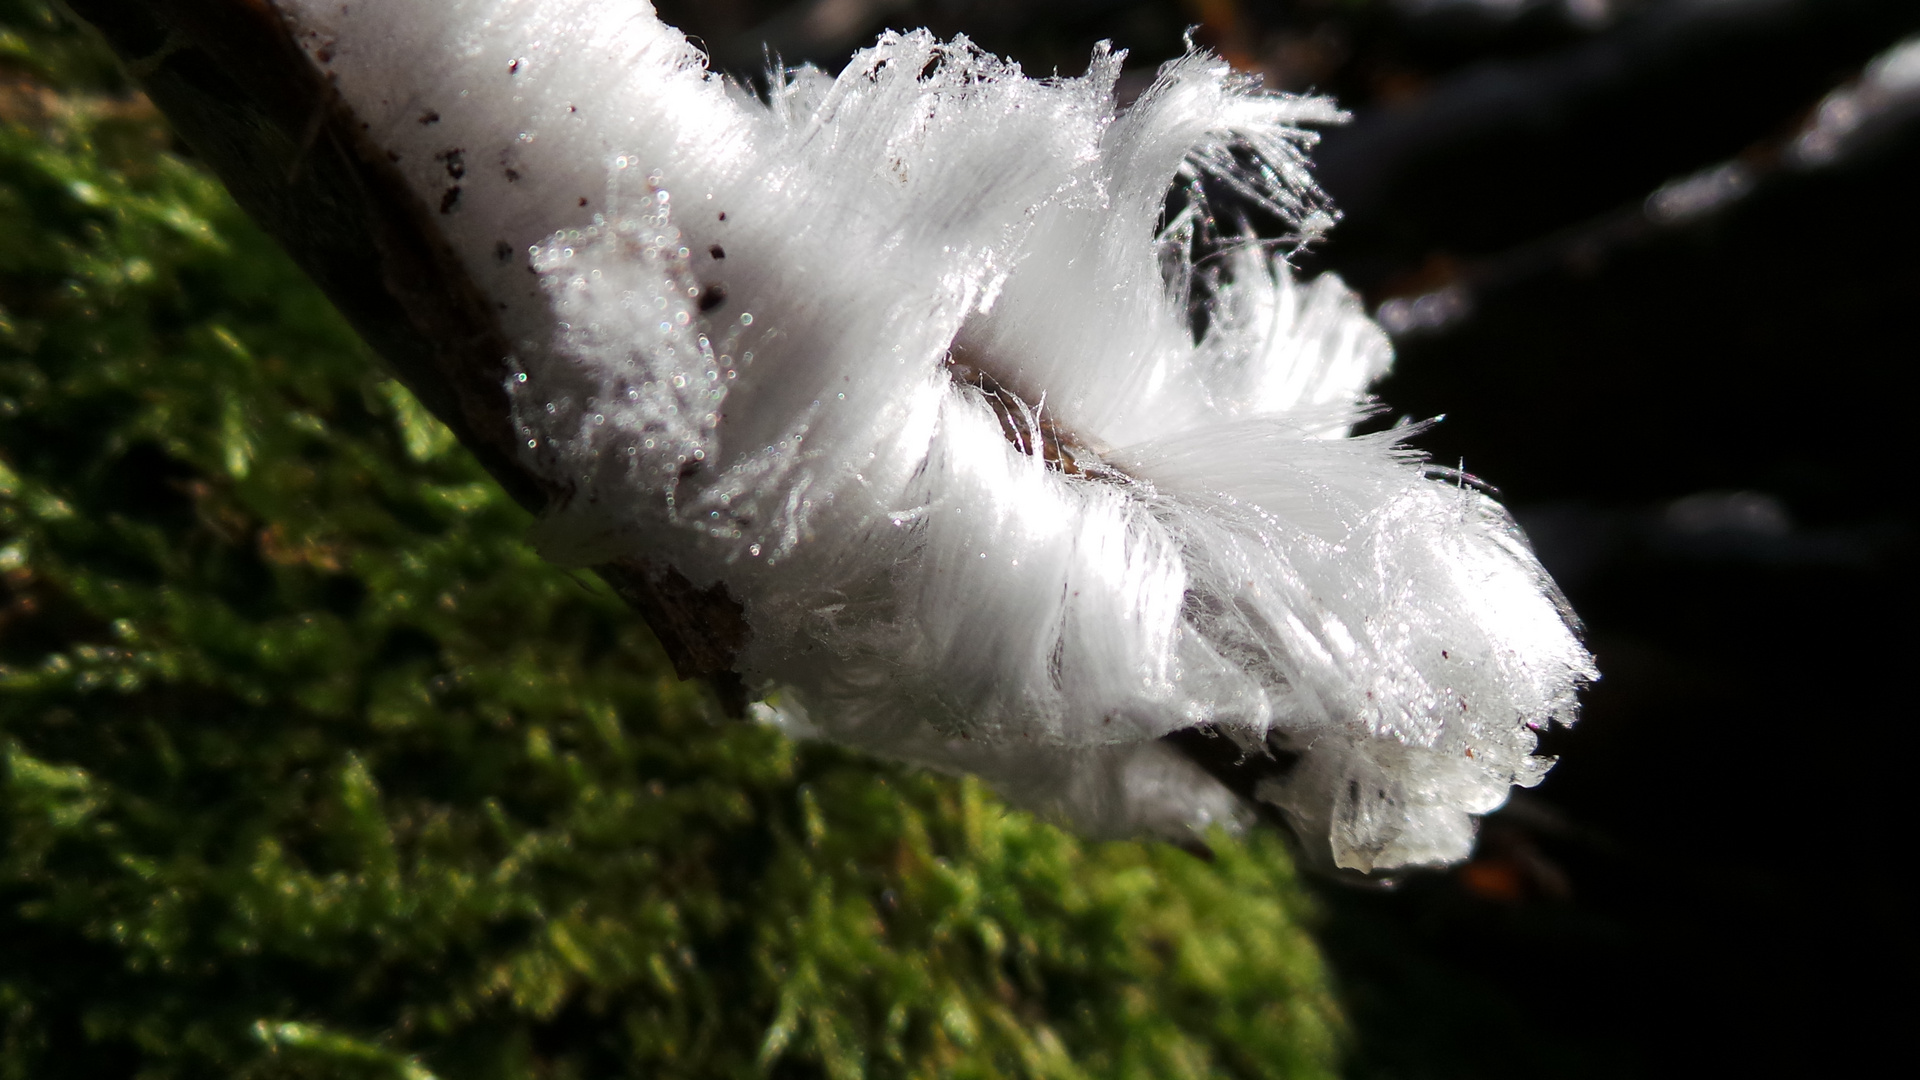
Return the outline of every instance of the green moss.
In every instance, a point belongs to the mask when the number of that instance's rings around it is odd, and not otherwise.
[[[367,353],[318,294],[200,170],[171,149],[164,126],[94,47],[29,0],[0,0],[0,642],[0,1076],[490,1077],[719,1076],[1327,1076],[1338,1027],[1290,865],[1274,837],[1220,841],[1214,865],[1158,845],[1088,844],[1004,807],[977,785],[907,772],[711,717],[699,693],[673,680],[649,632],[596,581],[541,564],[520,541],[529,521]]]

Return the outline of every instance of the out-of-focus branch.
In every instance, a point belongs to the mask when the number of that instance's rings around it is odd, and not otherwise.
[[[1499,249],[1577,222],[1779,131],[1783,119],[1833,85],[1837,73],[1857,68],[1896,40],[1920,29],[1920,7],[1883,0],[1674,0],[1647,6],[1578,44],[1518,60],[1486,60],[1464,68],[1410,98],[1360,111],[1352,125],[1329,132],[1316,153],[1316,174],[1347,218],[1329,257],[1352,282],[1375,294],[1385,278],[1404,271],[1407,253]]]
[[[1692,227],[1717,216],[1766,188],[1791,183],[1797,176],[1842,164],[1883,144],[1920,133],[1920,35],[1885,51],[1856,76],[1799,111],[1805,120],[1751,144],[1731,158],[1661,184],[1641,200],[1494,255],[1464,260],[1434,259],[1419,270],[1382,286],[1376,317],[1395,336],[1440,331],[1472,313],[1478,294],[1504,288],[1558,269],[1591,269],[1616,252],[1677,229]]]

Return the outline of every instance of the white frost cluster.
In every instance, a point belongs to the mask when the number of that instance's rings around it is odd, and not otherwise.
[[[1576,687],[1594,673],[1555,591],[1505,512],[1477,491],[1430,475],[1394,434],[1346,437],[1391,350],[1349,291],[1331,276],[1298,284],[1283,261],[1250,242],[1199,268],[1188,260],[1202,209],[1162,222],[1169,185],[1201,178],[1314,232],[1330,221],[1305,170],[1306,123],[1339,119],[1325,100],[1267,95],[1203,53],[1172,63],[1130,109],[1113,105],[1120,57],[1101,49],[1084,77],[1037,79],[959,39],[887,34],[836,78],[808,68],[788,73],[763,99],[706,71],[698,50],[633,0],[280,0],[302,41],[402,170],[518,343],[509,382],[527,464],[574,494],[546,515],[535,538],[547,556],[579,566],[639,554],[739,599],[752,632],[738,667],[778,723],[897,759],[980,774],[1017,801],[1066,817],[1095,834],[1172,833],[1245,819],[1243,802],[1159,737],[1205,724],[1249,753],[1299,755],[1258,789],[1325,859],[1361,871],[1464,857],[1479,815],[1544,774],[1533,728],[1574,717]],[[1188,304],[1207,312],[1197,342]]]

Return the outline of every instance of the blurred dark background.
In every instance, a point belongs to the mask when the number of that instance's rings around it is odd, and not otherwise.
[[[1562,762],[1547,782],[1488,819],[1473,862],[1373,892],[1326,884],[1323,937],[1357,1028],[1356,1078],[1854,1074],[1901,1059],[1913,954],[1903,873],[1913,716],[1907,672],[1915,596],[1915,502],[1905,485],[1909,403],[1898,376],[1920,357],[1920,3],[1856,0],[896,0],[660,0],[661,13],[704,43],[721,69],[756,80],[771,58],[835,69],[883,27],[930,26],[1019,59],[1031,74],[1078,74],[1100,38],[1131,50],[1123,93],[1137,93],[1187,33],[1277,89],[1333,93],[1354,115],[1316,151],[1317,174],[1345,216],[1330,238],[1295,259],[1302,271],[1342,273],[1395,335],[1400,359],[1379,393],[1394,416],[1444,416],[1423,447],[1499,486],[1584,618],[1603,673],[1578,727],[1547,736]]]

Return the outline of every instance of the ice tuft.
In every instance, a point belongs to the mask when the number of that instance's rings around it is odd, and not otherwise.
[[[1347,437],[1391,355],[1386,337],[1335,277],[1297,282],[1280,251],[1246,239],[1204,267],[1190,258],[1196,229],[1233,240],[1241,225],[1211,215],[1205,193],[1225,191],[1312,236],[1333,220],[1306,169],[1313,125],[1341,119],[1327,100],[1267,94],[1203,52],[1178,60],[1125,112],[1112,99],[1123,55],[1100,46],[1083,77],[1035,79],[964,40],[888,32],[836,77],[808,68],[778,74],[764,100],[704,70],[701,54],[643,5],[621,0],[397,0],[377,6],[281,0],[297,34],[402,171],[518,344],[507,383],[526,463],[562,491],[535,535],[548,557],[582,566],[637,555],[741,599],[752,634],[737,663],[769,722],[908,762],[980,774],[1017,800],[1104,836],[1238,826],[1246,804],[1160,737],[1204,724],[1249,755],[1289,760],[1253,793],[1286,813],[1318,856],[1361,871],[1463,858],[1480,815],[1544,773],[1533,730],[1574,719],[1576,688],[1595,674],[1564,605],[1506,513],[1480,492],[1430,475],[1397,434]],[[1173,185],[1194,193],[1185,213],[1160,220]],[[1196,338],[1190,303],[1208,313]]]

